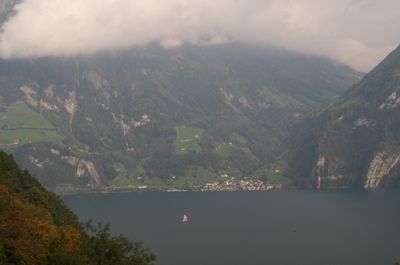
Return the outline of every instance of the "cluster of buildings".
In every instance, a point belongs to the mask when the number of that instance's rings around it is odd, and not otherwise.
[[[266,183],[260,180],[256,180],[246,179],[240,180],[231,178],[221,182],[208,183],[201,187],[199,191],[263,191],[275,189],[282,189],[284,185],[280,184],[276,184]]]
[[[258,191],[279,190],[284,188],[283,184],[275,183],[268,183],[261,180],[247,179],[237,179],[223,175],[221,176],[225,178],[224,181],[209,183],[202,185],[183,189],[181,188],[157,186],[139,185],[141,186],[131,185],[121,187],[111,186],[98,188],[91,186],[84,188],[77,188],[72,185],[61,185],[57,186],[56,191],[59,194],[93,193],[105,193],[128,192],[144,192],[148,191],[157,192],[184,192],[188,191],[201,192],[216,192],[220,191],[225,192],[232,191],[230,192],[239,191]]]

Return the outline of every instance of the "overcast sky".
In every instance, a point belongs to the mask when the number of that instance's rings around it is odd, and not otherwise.
[[[166,47],[178,46],[183,43],[189,43],[202,45],[222,43],[228,41],[237,41],[264,44],[272,44],[303,52],[324,55],[348,64],[361,71],[367,71],[384,58],[386,54],[400,44],[400,0],[177,0],[26,0],[16,6],[17,14],[4,23],[0,39],[0,57],[5,58],[25,57],[29,58],[52,55],[63,56],[92,53],[105,50],[126,48],[135,45],[145,45],[151,42],[157,42]]]

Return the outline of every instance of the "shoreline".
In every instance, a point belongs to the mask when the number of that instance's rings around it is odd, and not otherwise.
[[[59,196],[77,195],[94,194],[106,194],[129,193],[140,193],[157,192],[172,193],[195,192],[263,192],[275,190],[296,190],[300,188],[283,188],[279,189],[249,190],[242,189],[230,190],[203,190],[196,188],[183,189],[171,188],[161,188],[151,187],[146,189],[134,188],[113,188],[97,189],[87,190],[81,189],[83,190],[69,191],[60,192],[52,191],[52,192]]]
[[[314,188],[290,187],[283,188],[270,189],[258,190],[246,190],[242,189],[232,190],[204,190],[192,188],[190,189],[159,188],[150,188],[146,189],[132,188],[123,188],[119,189],[111,188],[96,190],[81,190],[61,192],[57,192],[51,191],[58,196],[88,195],[91,194],[107,194],[130,193],[153,193],[157,192],[168,193],[181,193],[185,192],[204,193],[213,193],[222,192],[226,193],[237,192],[260,192],[283,191],[291,191],[295,190],[314,191],[324,191],[347,190],[356,190],[368,192],[372,191],[383,190],[398,190],[396,189],[367,189],[355,187],[343,187],[321,188],[322,189]]]

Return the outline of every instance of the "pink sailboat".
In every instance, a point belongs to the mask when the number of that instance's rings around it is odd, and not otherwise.
[[[189,218],[188,215],[184,214],[183,213],[182,222],[184,223],[188,223],[189,222]]]

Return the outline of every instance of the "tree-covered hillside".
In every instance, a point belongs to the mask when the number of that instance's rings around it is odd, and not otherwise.
[[[398,187],[400,183],[400,92],[400,47],[398,47],[381,63],[337,101],[296,128],[290,140],[291,144],[289,151],[291,170],[288,174],[297,176],[299,181],[306,179],[309,185],[324,187],[340,187],[353,186],[369,188],[386,187]]]
[[[111,236],[108,226],[98,227],[89,223],[84,227],[79,224],[77,218],[56,195],[47,191],[26,171],[22,171],[10,156],[0,150],[0,264],[37,264],[71,265],[90,264],[96,265],[105,264],[121,264],[144,265],[153,264],[154,257],[139,244],[132,244],[121,236]]]
[[[346,66],[321,58],[269,47],[261,47],[238,44],[228,44],[213,46],[186,46],[167,50],[156,46],[137,48],[128,51],[73,58],[45,58],[41,59],[0,61],[0,146],[13,153],[19,164],[34,173],[46,187],[59,191],[68,191],[77,187],[132,186],[158,186],[187,187],[221,180],[220,176],[226,174],[239,179],[246,176],[263,177],[265,172],[259,168],[275,156],[290,128],[310,111],[323,105],[338,97],[351,85],[359,80],[360,74]]]

